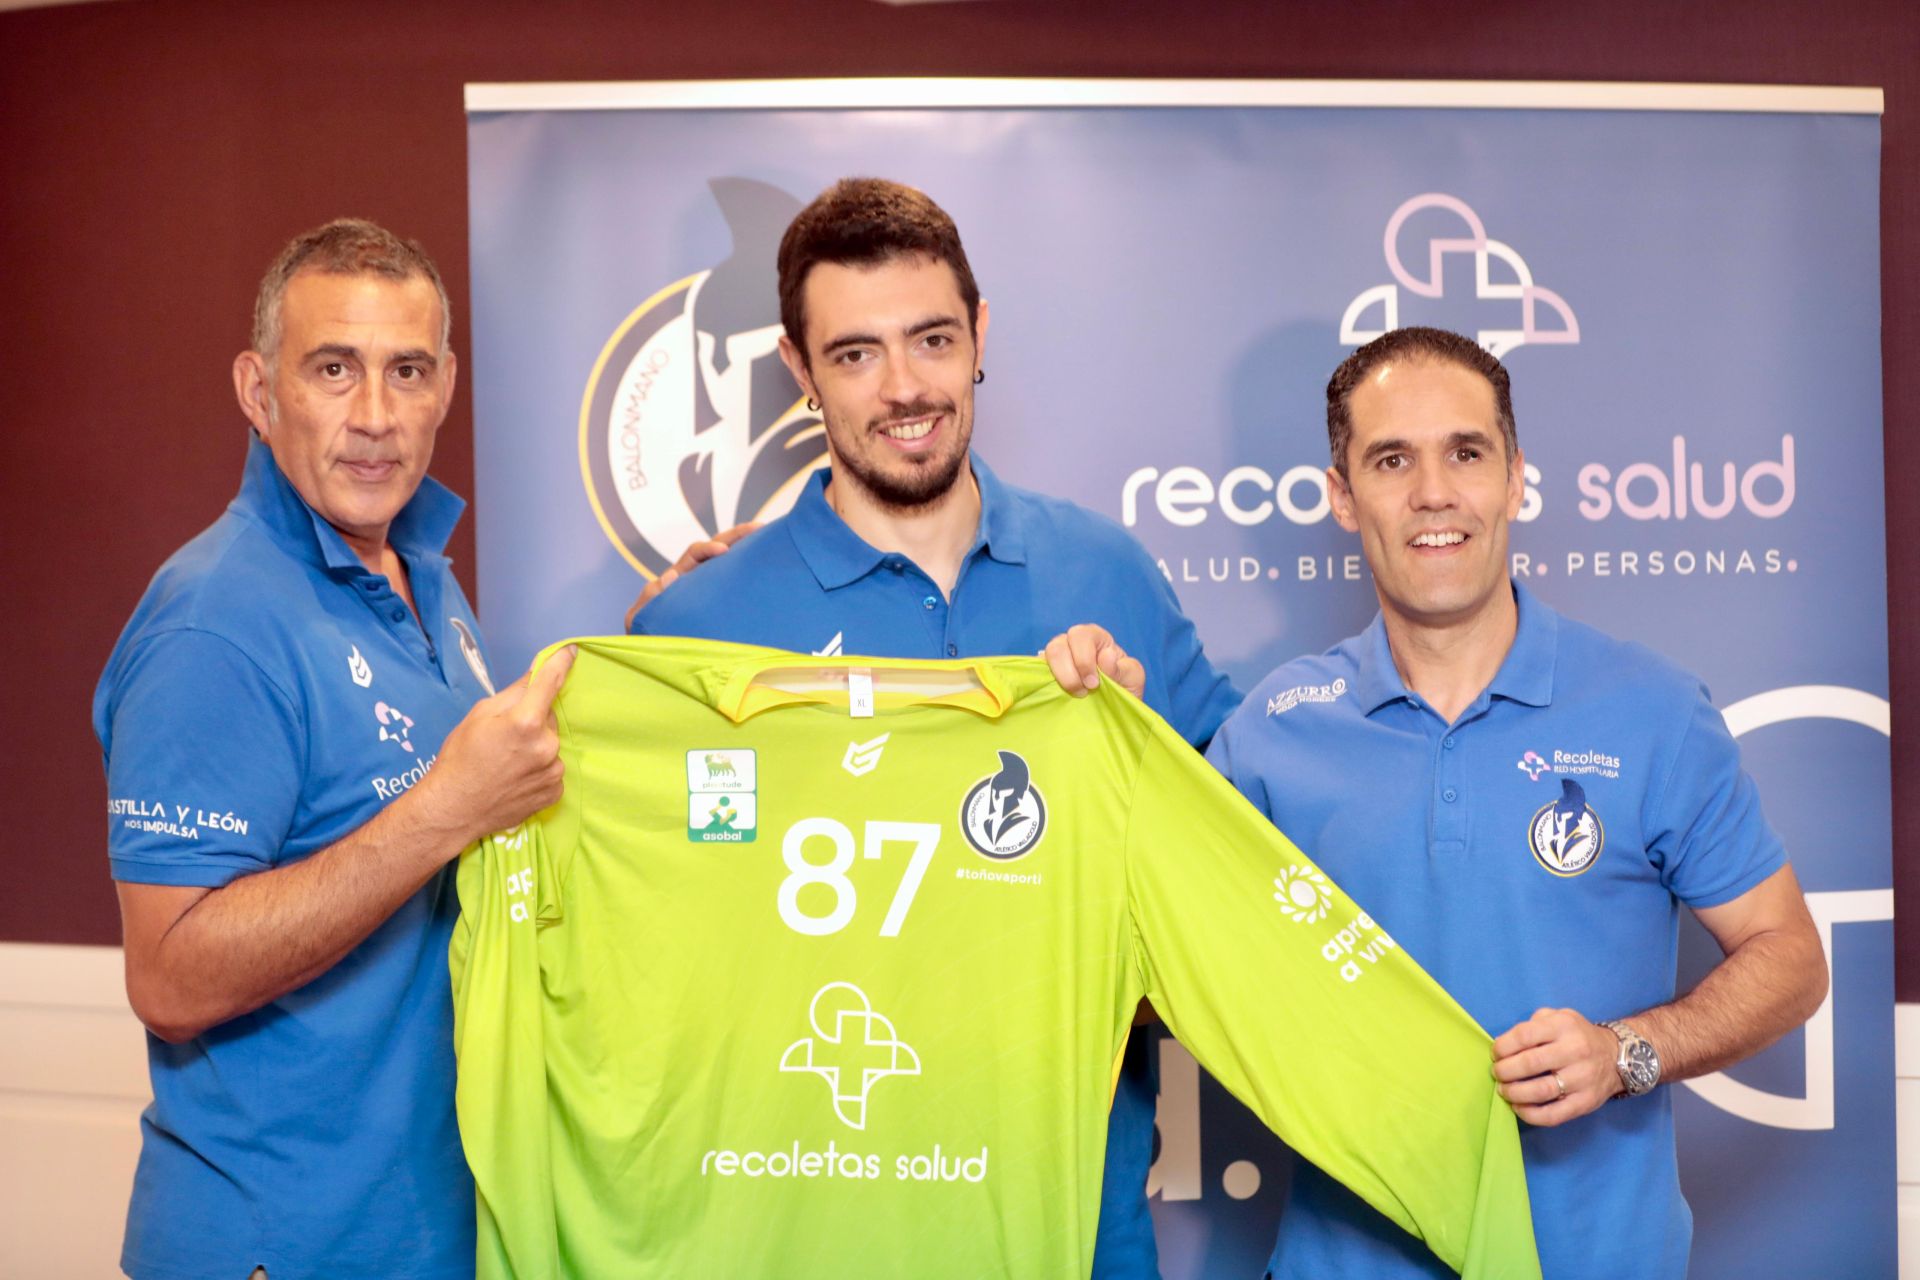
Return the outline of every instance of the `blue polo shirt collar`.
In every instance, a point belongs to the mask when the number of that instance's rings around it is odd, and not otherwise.
[[[1541,708],[1551,703],[1557,647],[1557,615],[1539,604],[1518,581],[1512,583],[1518,615],[1515,638],[1503,663],[1486,690],[1485,698],[1502,698]],[[1391,702],[1411,697],[1392,657],[1383,616],[1378,614],[1361,638],[1355,682],[1355,696],[1365,715],[1370,715]]]
[[[822,467],[810,477],[787,518],[787,526],[799,553],[823,590],[834,590],[856,582],[886,562],[891,555],[872,546],[851,529],[826,500],[826,489],[831,477],[830,468]],[[969,460],[981,497],[981,514],[970,556],[981,551],[1004,564],[1026,563],[1026,541],[1021,512],[996,476],[976,454]]]
[[[350,576],[368,571],[338,531],[308,505],[277,465],[269,447],[256,436],[251,439],[241,489],[231,505],[234,510],[264,527],[275,543],[305,563]],[[466,503],[429,475],[399,513],[389,529],[389,541],[405,558],[441,557]]]

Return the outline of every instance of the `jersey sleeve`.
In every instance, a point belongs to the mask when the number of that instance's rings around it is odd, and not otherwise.
[[[1425,1243],[1449,1266],[1469,1277],[1539,1277],[1516,1118],[1493,1088],[1489,1037],[1382,929],[1229,784],[1162,727],[1152,726],[1138,767],[1126,840],[1129,897],[1142,985],[1174,1034],[1215,1077],[1293,1148]]]
[[[554,1200],[546,1058],[546,1027],[540,938],[545,930],[564,926],[564,863],[575,841],[582,798],[563,714],[557,706],[562,728],[562,758],[569,766],[569,784],[560,802],[514,828],[488,837],[462,853],[456,880],[461,909],[449,951],[454,1003],[454,1043],[457,1065],[456,1110],[464,1150],[476,1187],[477,1275],[483,1280],[562,1275]]]
[[[179,630],[155,635],[133,652],[116,678],[100,721],[108,779],[110,869],[116,881],[217,888],[240,876],[274,867],[291,828],[305,770],[305,736],[296,702],[231,641],[207,631]]]
[[[1653,807],[1645,845],[1669,891],[1692,908],[1712,907],[1735,899],[1787,864],[1784,846],[1763,815],[1756,785],[1741,765],[1739,751],[1723,717],[1700,688],[1668,776]]]

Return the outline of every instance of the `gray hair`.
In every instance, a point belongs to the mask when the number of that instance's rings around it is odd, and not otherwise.
[[[450,336],[451,312],[447,292],[437,267],[417,241],[402,240],[376,223],[362,219],[340,218],[298,236],[283,249],[262,278],[254,310],[252,345],[272,365],[282,336],[283,302],[288,284],[299,272],[309,270],[331,275],[372,276],[399,282],[420,278],[432,283],[441,307],[440,354],[447,352]]]

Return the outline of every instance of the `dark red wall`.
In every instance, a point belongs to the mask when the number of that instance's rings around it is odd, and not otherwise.
[[[0,573],[11,620],[0,634],[5,713],[0,725],[0,939],[107,943],[119,936],[104,854],[104,782],[88,719],[92,687],[114,639],[157,563],[216,515],[237,483],[244,427],[232,401],[227,368],[245,341],[252,293],[262,267],[290,234],[341,213],[369,216],[422,240],[440,261],[455,298],[455,346],[466,351],[466,81],[690,79],[878,75],[1534,79],[1833,84],[1884,86],[1883,288],[1888,527],[1920,524],[1920,445],[1911,432],[1920,403],[1919,144],[1913,121],[1920,76],[1920,17],[1902,0],[1618,0],[1603,4],[1506,0],[1183,3],[992,0],[893,7],[862,0],[657,5],[631,0],[562,0],[540,5],[342,0],[320,5],[118,0],[0,15],[0,440]],[[1920,605],[1905,587],[1920,573],[1920,543],[1890,540],[1892,693],[1898,721],[1920,691]],[[471,492],[470,404],[463,389],[443,434],[434,470],[457,490]],[[1895,888],[1902,914],[1920,922],[1919,834],[1896,822]],[[1920,752],[1894,739],[1895,813],[1920,805]],[[1898,993],[1920,1001],[1920,926],[1900,930]],[[471,592],[471,522],[452,548]]]

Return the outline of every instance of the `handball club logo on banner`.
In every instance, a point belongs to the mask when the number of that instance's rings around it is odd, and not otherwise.
[[[579,445],[582,480],[599,524],[627,562],[649,579],[670,565],[684,547],[743,520],[767,520],[788,510],[808,475],[827,459],[820,415],[808,410],[776,353],[780,333],[775,262],[780,235],[802,205],[791,193],[742,178],[719,178],[708,184],[732,235],[732,254],[722,262],[662,287],[633,311],[608,339],[589,377],[581,408]]]

